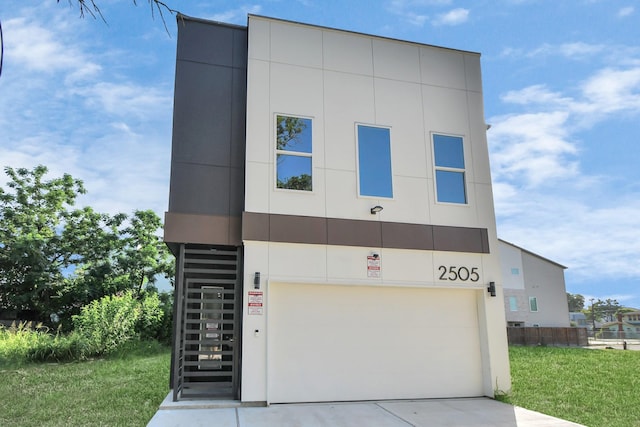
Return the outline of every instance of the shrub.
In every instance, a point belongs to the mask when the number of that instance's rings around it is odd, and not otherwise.
[[[144,341],[157,339],[161,331],[162,322],[164,315],[160,300],[157,293],[145,293],[140,303],[141,310],[141,314],[136,325],[136,331],[139,335],[140,339]]]
[[[83,337],[76,333],[62,336],[59,332],[54,335],[50,334],[48,329],[40,324],[35,325],[31,322],[21,322],[17,324],[13,323],[9,328],[0,328],[0,357],[4,362],[19,365],[26,361],[60,361],[81,360],[90,356],[87,344]]]
[[[112,355],[121,357],[130,350],[142,346],[148,349],[162,345],[150,341],[158,341],[163,344],[170,344],[172,299],[170,294],[144,293],[139,300],[130,291],[119,295],[107,296],[93,302],[82,308],[80,314],[73,316],[74,330],[67,334],[61,334],[61,327],[53,334],[49,332],[49,328],[30,322],[13,323],[9,328],[0,326],[0,363],[21,364],[27,361],[60,361],[83,360],[93,356]]]
[[[155,338],[161,343],[165,345],[170,345],[172,338],[173,316],[173,293],[164,292],[159,294],[159,297],[163,314],[162,321],[157,334]]]
[[[36,346],[38,342],[42,340],[43,335],[47,335],[47,328],[39,324],[35,325],[31,322],[14,322],[7,328],[0,325],[0,359],[7,362],[17,362],[27,358],[30,348]]]
[[[92,354],[98,355],[107,354],[115,350],[119,346],[136,337],[136,326],[142,311],[139,303],[133,296],[131,292],[126,292],[120,295],[106,296],[83,307],[80,314],[73,317],[73,323],[76,330],[86,341]]]

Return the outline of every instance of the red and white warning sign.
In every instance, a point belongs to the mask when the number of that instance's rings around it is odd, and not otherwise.
[[[367,258],[367,277],[372,278],[377,278],[381,277],[381,261],[379,255],[368,255]]]
[[[263,315],[263,291],[248,291],[248,315]]]

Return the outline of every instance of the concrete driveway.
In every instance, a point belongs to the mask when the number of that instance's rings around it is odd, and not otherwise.
[[[581,425],[503,403],[487,398],[467,398],[465,399],[443,399],[361,402],[298,404],[275,404],[268,407],[246,407],[234,402],[218,402],[219,407],[213,408],[197,402],[181,402],[175,403],[167,399],[149,423],[147,427],[330,427],[519,427],[576,427]]]

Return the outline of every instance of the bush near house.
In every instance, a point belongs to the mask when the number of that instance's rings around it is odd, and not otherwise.
[[[165,343],[170,332],[170,299],[165,298],[163,303],[157,293],[146,293],[137,299],[130,290],[118,295],[106,296],[83,307],[80,314],[73,317],[74,330],[66,335],[57,330],[54,334],[45,326],[31,322],[14,323],[10,328],[0,327],[0,367],[3,363],[19,364],[36,361],[77,361],[123,351],[131,341],[157,341]]]

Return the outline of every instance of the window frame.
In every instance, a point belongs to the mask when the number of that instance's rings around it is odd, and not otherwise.
[[[273,127],[274,167],[274,179],[273,183],[275,191],[296,192],[302,194],[310,194],[314,193],[315,185],[314,172],[314,136],[313,129],[314,117],[296,114],[282,113],[274,113],[273,120]],[[278,117],[285,117],[296,118],[310,121],[311,125],[311,143],[311,149],[309,153],[298,151],[282,150],[278,148]],[[309,158],[311,163],[310,169],[311,177],[311,190],[283,188],[278,186],[278,155],[292,156],[296,157]]]
[[[391,134],[392,130],[391,126],[380,125],[360,122],[355,122],[354,125],[356,156],[356,173],[357,187],[356,189],[358,198],[368,198],[392,200],[394,199],[394,186],[393,161],[392,138]],[[388,142],[389,162],[389,175],[391,191],[391,196],[362,194],[361,185],[361,171],[362,171],[360,159],[360,142],[359,131],[360,127],[384,129],[388,130],[389,136]]]
[[[431,150],[433,170],[434,192],[434,199],[436,204],[441,204],[457,206],[469,206],[469,192],[467,180],[467,172],[468,172],[465,137],[462,135],[444,132],[436,132],[434,131],[430,133]],[[447,166],[439,166],[436,162],[436,137],[438,136],[457,138],[461,139],[463,168]],[[458,173],[462,174],[462,178],[464,202],[446,201],[439,201],[438,184],[438,171]]]
[[[530,312],[535,313],[539,312],[539,307],[537,299],[538,298],[534,296],[530,296],[529,299],[529,308]],[[536,303],[535,304],[535,310],[533,309],[532,302]]]

